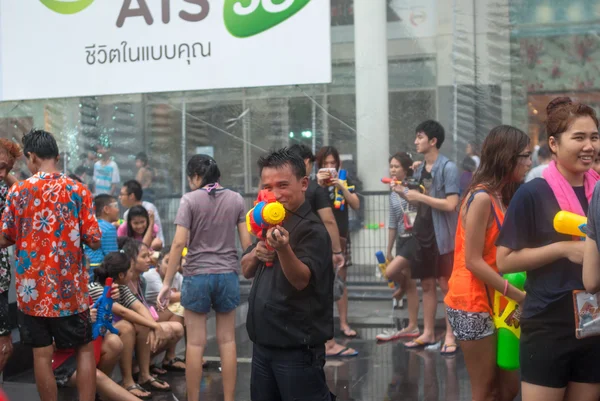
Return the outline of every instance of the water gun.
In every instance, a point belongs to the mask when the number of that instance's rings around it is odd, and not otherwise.
[[[411,190],[417,190],[421,192],[421,193],[425,193],[425,189],[423,185],[420,184],[417,180],[413,178],[409,178],[403,181],[392,179],[394,178],[386,178],[381,178],[381,182],[388,185],[393,182],[397,185],[401,185]]]
[[[494,322],[497,329],[497,364],[501,369],[508,370],[514,370],[519,369],[519,345],[521,332],[520,325],[520,312],[519,305],[516,301],[504,296],[499,292],[495,290],[494,309]],[[502,277],[519,290],[523,291],[526,278],[526,273],[516,273],[506,274]]]
[[[335,192],[335,198],[334,205],[335,209],[344,210],[345,206],[345,201],[342,190],[340,190],[336,185]],[[350,192],[354,192],[356,186],[348,186],[347,179],[347,170],[341,169],[338,176],[338,181]]]
[[[258,195],[253,208],[246,214],[246,223],[248,231],[262,241],[264,241],[268,249],[271,249],[268,244],[265,237],[268,229],[281,223],[285,217],[285,209],[283,205],[277,201],[274,194],[267,190],[261,190]],[[272,262],[267,262],[266,266],[272,266]]]
[[[387,277],[386,273],[386,269],[388,265],[389,262],[386,260],[385,256],[382,251],[377,251],[375,255],[377,259],[378,263],[378,266],[384,278],[386,278],[388,282],[388,287],[394,289],[395,287],[395,283]]]
[[[581,216],[577,214],[565,211],[559,211],[556,215],[553,221],[554,228],[558,233],[562,234],[571,235],[579,238],[583,241],[588,233],[586,233],[587,219],[585,216]]]
[[[112,278],[107,278],[105,284],[103,295],[93,304],[92,308],[97,309],[97,317],[96,321],[93,325],[92,332],[92,338],[95,340],[99,336],[104,337],[107,331],[107,330],[114,334],[118,334],[120,332],[112,325],[113,317],[112,311],[113,301],[111,295],[113,280]]]

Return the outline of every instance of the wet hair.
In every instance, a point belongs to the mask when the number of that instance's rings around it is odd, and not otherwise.
[[[314,163],[316,158],[312,151],[307,145],[301,144],[294,144],[288,148],[291,153],[294,153],[299,156],[304,160],[308,159],[310,163]]]
[[[0,151],[4,151],[8,157],[8,170],[12,169],[16,160],[23,154],[21,147],[16,143],[8,139],[4,138],[0,138]]]
[[[306,167],[303,159],[297,154],[289,150],[289,148],[282,148],[259,158],[257,163],[259,170],[259,175],[261,175],[264,168],[271,168],[280,169],[286,166],[289,166],[296,178],[300,180],[306,176]]]
[[[208,185],[215,184],[219,182],[221,174],[215,159],[208,155],[204,154],[196,154],[190,158],[187,164],[186,172],[188,177],[191,179],[197,176],[202,178],[200,185],[200,189]],[[209,194],[215,196],[215,191],[210,191]]]
[[[131,259],[135,261],[138,256],[140,248],[140,244],[144,244],[142,242],[130,237],[122,236],[117,238],[117,242],[119,249],[126,253],[129,257]]]
[[[432,120],[428,120],[421,123],[416,127],[415,132],[417,134],[422,132],[426,135],[429,140],[437,139],[436,145],[437,149],[440,149],[445,139],[445,131],[443,127],[439,122]]]
[[[530,140],[529,136],[519,129],[508,125],[501,125],[492,129],[483,142],[481,160],[480,166],[475,172],[468,189],[464,194],[468,194],[479,186],[485,186],[489,192],[501,192],[502,202],[506,205],[508,205],[520,183],[513,181],[513,174],[518,165],[520,159],[519,154],[529,145]]]
[[[136,160],[140,160],[143,164],[145,167],[148,163],[148,156],[143,152],[139,152],[136,156]]]
[[[111,195],[105,194],[99,194],[101,195],[97,195],[94,199],[94,203],[96,211],[96,216],[98,217],[102,215],[105,207],[117,201],[115,197]]]
[[[552,156],[552,153],[550,148],[548,144],[544,142],[540,147],[538,151],[538,160],[550,160]]]
[[[147,229],[154,229],[149,227],[150,223],[149,215],[148,211],[144,207],[140,205],[136,205],[129,209],[127,220],[127,236],[128,236],[134,239],[137,233],[133,229],[131,222],[136,217],[145,217],[147,225],[146,230],[142,234],[142,238],[146,234]]]
[[[317,166],[322,169],[326,159],[330,154],[334,159],[336,165],[336,169],[339,169],[341,165],[341,161],[338,150],[332,146],[324,146],[317,152],[316,159]]]
[[[402,167],[406,174],[406,177],[410,177],[414,174],[413,173],[412,167],[413,161],[411,157],[408,153],[404,152],[397,152],[389,158],[389,162],[390,162],[394,159],[398,161]]]
[[[51,133],[43,130],[33,129],[22,137],[23,148],[23,152],[27,158],[28,156],[33,153],[42,160],[55,159],[59,156],[59,152],[57,142]]]
[[[101,265],[94,269],[94,276],[97,283],[104,285],[107,278],[111,278],[114,280],[118,279],[120,273],[126,274],[129,269],[130,269],[132,260],[127,252],[121,251],[117,252],[112,252],[106,255]]]
[[[134,180],[129,180],[124,183],[123,186],[126,190],[128,195],[133,194],[134,194],[134,196],[137,201],[141,201],[143,196],[143,190],[141,185],[138,181]]]
[[[463,160],[461,164],[462,169],[468,172],[472,173],[476,170],[477,166],[475,161],[472,157],[467,155]]]
[[[569,128],[577,118],[587,116],[593,119],[594,123],[598,128],[598,119],[596,113],[593,108],[585,104],[577,102],[573,102],[570,97],[557,97],[550,102],[546,108],[547,114],[546,127],[546,131],[548,138],[553,137],[558,141],[560,141],[560,136],[569,129]]]
[[[170,246],[166,246],[160,251],[159,256],[156,264],[159,268],[162,262],[170,253],[171,248]]]

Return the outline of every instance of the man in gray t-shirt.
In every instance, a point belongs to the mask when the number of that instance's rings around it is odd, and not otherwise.
[[[232,228],[245,221],[245,205],[241,195],[228,189],[213,189],[214,195],[203,189],[195,190],[184,195],[181,200],[179,209],[174,223],[189,230],[188,251],[184,268],[184,276],[190,276],[200,274],[238,272],[239,263],[236,245],[236,231]]]

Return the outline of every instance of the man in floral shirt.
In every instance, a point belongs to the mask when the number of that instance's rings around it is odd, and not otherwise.
[[[16,262],[15,266],[18,309],[18,322],[22,343],[33,347],[36,382],[41,400],[57,400],[57,389],[52,367],[53,343],[60,349],[75,348],[78,354],[77,361],[79,400],[93,401],[95,397],[95,361],[91,336],[92,327],[88,305],[88,274],[85,268],[82,242],[94,249],[99,248],[101,235],[94,211],[92,196],[87,187],[63,175],[57,167],[59,153],[56,141],[50,133],[39,130],[33,130],[23,137],[23,145],[28,167],[34,175],[27,180],[19,182],[10,189],[2,219],[3,223],[0,248],[15,244]]]

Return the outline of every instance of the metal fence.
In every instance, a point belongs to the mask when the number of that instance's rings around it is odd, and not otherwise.
[[[375,253],[380,250],[385,251],[388,239],[388,226],[389,192],[361,192],[359,196],[361,200],[361,209],[357,212],[350,210],[349,217],[350,235],[353,266],[349,270],[349,282],[368,283],[382,282],[376,266]],[[158,198],[155,203],[161,218],[166,243],[171,244],[175,231],[174,222],[180,202],[180,196]],[[245,194],[243,195],[248,211],[252,206],[257,194]]]

